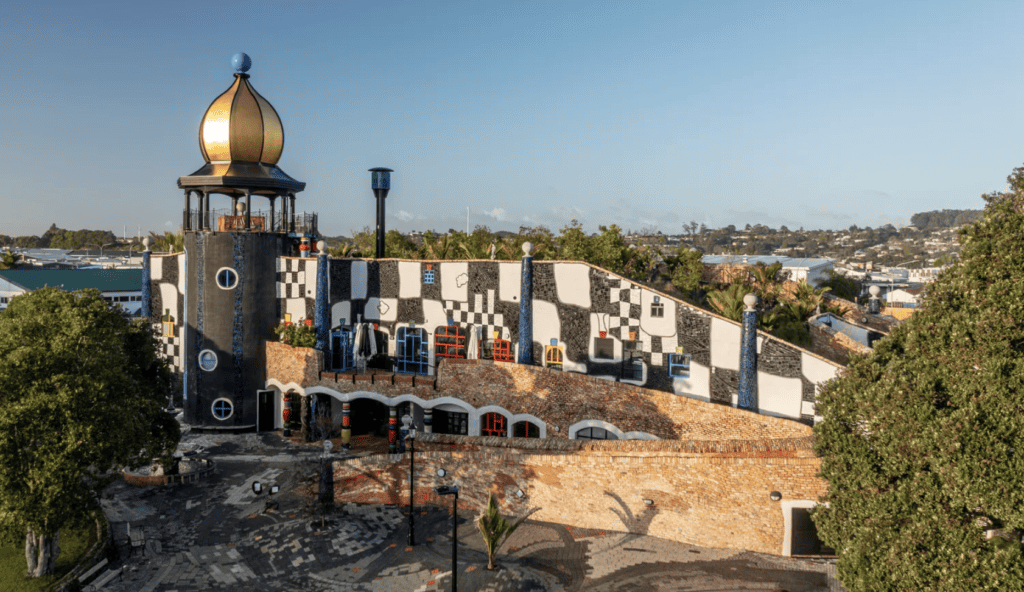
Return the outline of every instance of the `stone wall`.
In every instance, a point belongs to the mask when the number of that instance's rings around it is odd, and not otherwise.
[[[784,519],[780,503],[771,501],[770,492],[779,491],[785,500],[816,500],[826,492],[826,483],[817,477],[821,461],[813,456],[810,438],[733,441],[614,441],[592,442],[461,437],[425,434],[416,442],[416,503],[450,503],[450,499],[441,500],[432,489],[441,484],[459,484],[461,509],[476,516],[486,504],[489,493],[494,493],[503,513],[519,515],[534,507],[542,508],[532,518],[588,528],[646,534],[677,541],[713,547],[743,549],[783,555]],[[340,502],[408,504],[409,455],[382,455],[337,461],[334,466],[336,499]],[[442,468],[448,473],[442,479],[435,473]]]
[[[452,396],[478,409],[491,405],[500,407],[510,414],[531,414],[545,422],[547,438],[569,438],[569,427],[583,420],[603,420],[625,432],[644,432],[663,439],[680,440],[747,440],[808,437],[812,428],[794,421],[760,414],[660,391],[577,373],[556,371],[538,367],[484,360],[442,360],[436,377],[383,373],[370,375],[321,373],[318,379],[311,369],[314,351],[271,343],[268,347],[268,365],[281,354],[267,374],[283,385],[291,383],[345,400],[348,393],[371,391],[389,397],[412,394],[428,406],[431,400]]]
[[[871,348],[856,341],[850,337],[836,330],[818,323],[808,323],[812,351],[828,359],[841,364],[848,364],[851,355],[856,353],[867,354],[873,352]]]
[[[319,370],[322,366],[322,352],[309,348],[294,347],[284,343],[267,341],[266,346],[266,355],[267,375],[268,379],[275,379],[283,385],[293,384],[298,385],[314,384],[319,378]]]

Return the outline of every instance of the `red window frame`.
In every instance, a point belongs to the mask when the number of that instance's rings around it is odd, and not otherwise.
[[[540,438],[540,431],[538,426],[529,421],[525,421],[516,422],[513,426],[513,437],[536,438]],[[523,435],[519,435],[520,431],[522,431]]]
[[[481,428],[481,436],[490,436],[507,437],[507,425],[506,418],[501,414],[494,412],[489,412],[482,417]]]
[[[466,328],[456,325],[450,326],[442,326],[437,328],[434,334],[435,340],[435,357],[448,358],[466,358]]]
[[[495,339],[493,342],[493,358],[495,361],[510,362],[514,362],[514,359],[510,340]]]

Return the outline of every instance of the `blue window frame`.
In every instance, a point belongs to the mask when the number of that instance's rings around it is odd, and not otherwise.
[[[435,279],[435,272],[432,270],[425,270],[423,273],[423,284],[433,284]]]
[[[397,332],[396,341],[396,371],[402,373],[429,374],[429,360],[427,346],[426,331],[421,328],[400,327]]]
[[[233,405],[228,399],[220,398],[215,400],[211,408],[215,418],[219,420],[225,420],[231,417],[233,413]]]
[[[690,374],[690,364],[691,358],[689,354],[684,354],[670,353],[668,355],[669,375],[673,377],[682,378],[689,378]]]
[[[353,357],[353,331],[349,329],[343,329],[331,332],[331,351],[329,369],[336,372],[344,371],[352,368],[354,364]]]

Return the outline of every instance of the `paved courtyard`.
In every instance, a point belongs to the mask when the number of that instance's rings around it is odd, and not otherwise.
[[[428,506],[415,510],[417,546],[407,547],[408,519],[403,507],[346,505],[337,509],[323,529],[303,512],[304,500],[295,493],[299,462],[316,458],[312,449],[290,446],[276,434],[221,436],[185,434],[180,449],[201,449],[200,457],[213,459],[218,467],[212,476],[195,484],[154,488],[130,486],[119,480],[105,490],[102,504],[119,543],[120,557],[109,569],[117,574],[101,586],[101,590],[143,592],[312,590],[317,591],[438,591],[451,588],[451,508]],[[704,548],[626,533],[582,530],[559,524],[527,522],[511,538],[498,557],[499,570],[487,571],[483,543],[475,524],[475,512],[461,510],[458,529],[459,589],[469,591],[713,591],[752,590],[821,591],[841,589],[830,575],[833,566],[820,561],[790,559],[748,552]],[[267,496],[252,493],[251,482],[281,485],[276,508],[264,513]],[[127,542],[127,526],[145,531],[145,548],[133,550]]]

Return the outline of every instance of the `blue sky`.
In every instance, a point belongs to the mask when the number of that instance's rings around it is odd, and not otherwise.
[[[0,146],[1,235],[40,234],[52,223],[64,228],[178,230],[183,199],[175,181],[202,166],[197,127],[209,103],[232,84],[231,54],[243,50],[252,57],[251,84],[278,109],[287,135],[280,167],[308,185],[298,198],[298,209],[319,212],[322,233],[347,235],[374,222],[368,167],[395,168],[388,204],[388,228],[445,230],[470,224],[505,230],[541,223],[556,230],[575,217],[592,231],[601,223],[679,233],[684,222],[824,228],[909,223],[910,214],[934,209],[982,207],[981,193],[1005,188],[1005,177],[1024,161],[1024,85],[1020,72],[1019,24],[1024,18],[1024,2],[990,2],[576,2],[533,2],[52,2],[23,3],[0,19],[0,107],[5,134]]]

